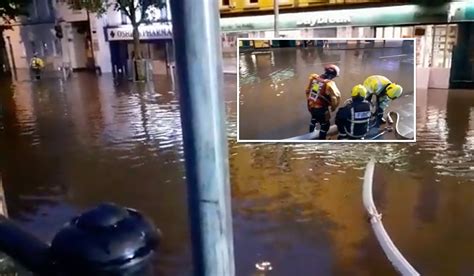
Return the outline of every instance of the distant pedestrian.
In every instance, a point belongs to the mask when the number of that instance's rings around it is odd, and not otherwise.
[[[34,52],[33,57],[30,62],[30,67],[34,75],[35,79],[39,80],[41,77],[41,72],[44,67],[44,63],[42,59],[37,56],[37,53],[35,53]]]

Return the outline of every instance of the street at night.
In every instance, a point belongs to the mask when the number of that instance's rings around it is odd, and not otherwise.
[[[474,227],[472,216],[474,191],[473,187],[474,109],[472,91],[452,90],[418,90],[417,113],[418,132],[416,144],[339,144],[329,145],[305,144],[285,145],[271,144],[249,145],[236,143],[236,76],[226,74],[224,94],[226,101],[237,275],[251,275],[256,272],[255,263],[269,261],[273,268],[272,275],[305,274],[362,274],[393,275],[394,271],[372,233],[361,203],[361,185],[364,166],[371,155],[376,159],[375,200],[382,212],[387,230],[397,245],[422,273],[428,275],[457,275],[471,270],[474,253],[471,244]],[[63,224],[84,209],[104,201],[111,201],[138,209],[151,217],[164,234],[157,265],[164,275],[188,275],[191,270],[189,228],[186,211],[186,191],[184,175],[182,141],[177,93],[171,91],[171,81],[165,77],[155,78],[153,90],[146,86],[123,83],[115,84],[110,75],[98,77],[86,73],[76,75],[66,83],[51,77],[35,83],[25,79],[13,83],[2,81],[1,98],[1,161],[3,181],[10,217],[47,242]]]
[[[0,275],[34,276],[179,276],[420,275],[474,275],[474,5],[473,1],[285,0],[1,0],[0,5]]]

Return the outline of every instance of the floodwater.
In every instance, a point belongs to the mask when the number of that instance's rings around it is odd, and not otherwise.
[[[371,156],[377,160],[375,176],[375,203],[382,213],[385,226],[398,248],[422,275],[473,275],[474,266],[474,91],[452,90],[417,91],[417,144],[236,144],[236,77],[228,75],[225,79],[225,94],[228,126],[235,248],[237,275],[397,275],[376,241],[362,205],[361,186],[364,166]],[[140,210],[151,217],[164,234],[157,265],[160,275],[191,275],[191,255],[186,204],[182,141],[177,98],[167,77],[156,78],[154,86],[134,86],[127,83],[115,84],[109,75],[98,78],[85,74],[77,74],[65,84],[51,78],[38,82],[20,81],[14,84],[2,80],[0,91],[0,165],[10,216],[24,228],[48,242],[64,222],[83,210],[103,201],[111,201]],[[262,272],[255,267],[262,262],[270,262],[272,271]]]
[[[239,59],[239,83],[240,87],[239,124],[239,139],[246,140],[275,140],[289,138],[307,133],[310,120],[310,115],[306,108],[305,90],[308,84],[310,74],[315,73],[319,74],[323,73],[323,65],[330,63],[338,65],[341,70],[340,76],[335,81],[342,95],[341,105],[345,100],[349,98],[352,87],[357,84],[361,84],[369,75],[384,75],[392,81],[400,84],[405,89],[402,97],[392,102],[387,111],[395,110],[399,112],[401,116],[400,124],[404,132],[408,132],[413,129],[414,121],[414,66],[413,47],[409,45],[397,47],[386,47],[382,45],[369,48],[313,48],[279,48],[241,53]],[[335,111],[331,116],[334,122]]]

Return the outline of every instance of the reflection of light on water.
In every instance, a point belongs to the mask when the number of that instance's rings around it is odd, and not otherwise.
[[[255,266],[257,269],[257,270],[262,271],[270,271],[274,268],[271,265],[271,263],[266,261],[262,261],[264,262],[256,263]]]
[[[471,126],[467,133],[467,137],[465,142],[462,146],[462,150],[453,149],[453,145],[448,142],[449,127],[447,125],[447,113],[445,109],[441,110],[431,106],[427,108],[425,118],[426,116],[426,123],[418,127],[418,134],[419,140],[418,145],[420,150],[433,154],[433,157],[429,160],[436,172],[440,175],[474,177],[473,147],[474,128]],[[474,116],[471,111],[470,122]]]
[[[474,108],[471,108],[470,110],[469,121],[469,129],[467,134],[466,135],[466,142],[464,146],[464,150],[467,152],[471,152],[474,151]]]
[[[386,69],[391,71],[398,70],[399,66],[400,66],[400,62],[399,60],[383,59],[382,62],[382,68]]]
[[[239,79],[240,85],[244,85],[256,83],[260,80],[258,77],[251,73],[251,70],[250,65],[247,61],[245,57],[245,55],[240,55],[239,60]],[[257,66],[256,65],[256,59],[254,55],[251,56],[253,67]]]

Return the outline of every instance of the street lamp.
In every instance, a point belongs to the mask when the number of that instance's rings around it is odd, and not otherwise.
[[[279,13],[279,0],[274,0],[274,37],[279,37],[278,23]]]

